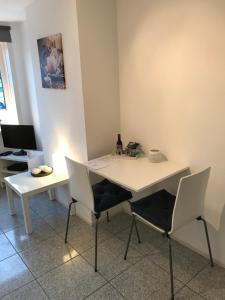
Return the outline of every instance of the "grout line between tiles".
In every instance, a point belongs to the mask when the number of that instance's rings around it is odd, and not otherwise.
[[[35,278],[31,281],[30,281],[27,283],[17,288],[2,296],[0,298],[1,299],[7,296],[12,294],[13,293],[26,286],[31,283],[35,282]]]
[[[122,271],[118,274],[116,276],[109,280],[104,276],[105,275],[101,273],[101,271],[96,272],[107,282],[104,285],[98,288],[90,294],[83,299],[86,299],[87,298],[105,286],[105,285],[110,284],[110,286],[114,288],[117,292],[119,292],[120,295],[122,295],[122,297],[126,299],[111,283],[110,281],[117,277],[118,276],[122,273],[123,273],[123,271],[128,270],[132,265],[128,266],[125,270]],[[94,270],[94,268],[92,264],[81,254],[80,255],[93,270]]]
[[[40,286],[44,293],[47,297],[49,299],[50,299],[43,288],[41,286],[38,281],[36,277],[30,269],[29,266],[28,266],[20,255],[19,253],[19,255],[22,261],[25,265],[29,271],[32,275],[34,279],[34,281],[38,283],[39,287]]]
[[[13,254],[1,260],[0,259],[0,263],[1,263],[7,259],[8,259],[12,257],[17,254],[19,254],[17,252]]]
[[[27,268],[31,273],[34,278],[34,280],[33,280],[28,283],[9,293],[10,294],[16,290],[17,290],[29,284],[34,281],[36,281],[41,288],[49,299],[50,299],[40,284],[38,280],[41,277],[55,269],[58,268],[63,265],[74,259],[78,258],[79,256],[82,257],[93,269],[93,266],[82,254],[94,247],[92,246],[84,251],[79,252],[68,242],[71,248],[75,250],[78,254],[76,257],[70,259],[66,262],[64,262],[61,264],[48,271],[37,277],[35,276],[26,264],[22,257],[21,258],[20,252],[22,252],[16,249],[9,240],[10,243],[14,249],[15,249],[16,253],[8,257],[8,258],[13,256],[13,255],[18,254],[19,256],[27,267]],[[109,280],[105,278],[101,271],[97,273],[107,282],[98,288],[90,294],[83,299],[85,299],[89,297],[91,295],[95,293],[100,289],[104,287],[106,284],[110,284],[122,297],[126,299],[126,297],[121,294],[111,283],[112,280],[119,276],[133,266],[134,266],[147,257],[151,255],[151,253],[148,253],[144,254],[136,250],[140,255],[141,253],[141,258],[137,261],[134,263],[130,263],[130,265],[119,273]],[[63,241],[63,236],[62,238],[61,232],[56,232],[54,228],[49,223],[45,221],[45,216],[43,216],[36,211],[32,209],[32,207],[29,208],[42,220],[51,227],[57,236],[58,237]],[[192,289],[188,287],[188,283],[192,280],[202,271],[209,265],[207,264],[200,270],[186,283],[181,282],[182,286],[176,293],[180,292],[183,288],[187,287],[192,290]],[[130,227],[129,226],[117,232],[112,232],[106,228],[103,228],[113,236],[121,240],[118,236],[119,233],[126,230]],[[149,260],[159,268],[168,273],[170,273],[169,272],[160,266],[155,263],[151,260]],[[39,244],[50,239],[52,237],[48,237],[37,244]],[[6,234],[8,231],[4,232],[2,232],[8,240]],[[9,230],[9,231],[13,230],[20,227],[21,226],[19,226]],[[103,239],[100,243],[107,241],[107,237],[106,239]],[[205,298],[200,293],[199,295],[204,298]],[[23,252],[29,249],[25,249],[24,248]],[[193,292],[197,294],[199,294],[194,291]],[[53,214],[55,213],[51,213],[49,215]],[[181,280],[177,279],[175,279],[179,281]],[[6,257],[4,260],[7,259]],[[73,225],[76,226],[76,224]],[[123,240],[122,241],[125,243]]]
[[[126,297],[115,287],[110,283],[112,282],[109,282],[110,286],[118,292],[122,297],[123,298],[127,300],[130,300],[126,298],[128,297]]]
[[[38,280],[35,280],[35,281],[39,286],[49,300],[50,300],[50,298],[45,290],[41,285]]]
[[[210,265],[208,264],[205,265],[205,266],[201,268],[202,269],[198,271],[185,285],[185,286],[189,286],[188,285],[190,282],[191,281],[196,277],[197,277],[199,273],[200,273]]]
[[[106,286],[108,284],[107,280],[103,285],[99,287],[88,295],[83,298],[82,300],[84,300],[88,298],[89,297],[94,294],[102,288]]]
[[[18,254],[23,262],[31,273],[36,280],[37,280],[41,277],[45,275],[55,269],[67,263],[76,258],[80,256],[79,252],[78,255],[69,259],[65,262],[61,263],[58,265],[45,272],[44,273],[37,276],[32,272],[27,264],[24,260],[22,256],[21,257],[21,253],[18,253]],[[72,249],[76,251],[74,248]]]
[[[100,289],[106,285],[107,283],[111,285],[123,298],[125,298],[111,283],[111,281],[121,274],[126,271],[130,268],[138,263],[142,260],[150,255],[148,252],[147,254],[142,256],[138,261],[133,264],[131,264],[124,270],[117,274],[112,278],[109,280],[106,278],[104,276],[100,271],[99,274],[99,275],[103,277],[106,282],[106,283],[94,291],[86,297],[84,299],[88,298],[89,296],[93,294]],[[61,264],[54,268],[46,272],[40,276],[39,277],[35,277],[33,273],[31,271],[27,265],[27,267],[28,269],[34,277],[36,279],[34,279],[40,286],[46,295],[45,289],[44,291],[43,289],[38,280],[38,279],[46,274],[68,262],[75,258],[71,258],[70,260],[66,262]],[[83,255],[77,251],[78,252],[78,256],[75,257],[81,256],[93,269],[93,265],[87,261]],[[196,275],[203,270],[203,269],[208,266],[204,266]],[[182,288],[180,288],[176,294],[186,286],[185,284]],[[165,271],[167,270],[165,270],[156,264],[155,264],[156,266]],[[57,233],[56,233],[60,238],[61,239],[63,240],[61,236]],[[114,234],[110,233],[117,238],[119,238]],[[19,255],[24,263],[26,264],[23,260],[21,256]],[[194,276],[190,281],[195,277],[196,276]],[[50,298],[47,295],[48,299]],[[83,253],[86,252],[85,250]],[[153,263],[155,262],[150,261]],[[28,285],[30,283],[29,281]],[[73,246],[72,248],[74,249]],[[105,239],[104,241],[106,241]],[[91,248],[93,248],[92,246]]]
[[[186,283],[182,289],[186,287],[192,291],[196,294],[200,296],[204,299],[206,299],[202,294],[197,292],[187,285],[195,278],[205,269],[210,265],[208,264],[206,265],[199,271]]]
[[[201,294],[196,292],[196,291],[193,290],[189,287],[185,285],[184,287],[183,285],[183,287],[179,289],[179,291],[175,293],[175,296],[182,292],[183,289],[187,288],[193,292],[195,294],[199,296],[204,299],[208,299],[206,298],[202,295]]]

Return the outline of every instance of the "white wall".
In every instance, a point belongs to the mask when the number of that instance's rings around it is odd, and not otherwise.
[[[25,20],[25,7],[35,0],[9,0],[11,1],[0,0],[0,8],[1,6],[0,15],[0,20],[3,21],[9,22],[16,21],[20,21]]]
[[[212,169],[206,203],[206,217],[214,226],[218,227],[225,200],[225,187],[224,183],[225,167],[224,155],[225,151],[225,58],[224,54],[225,44],[225,1],[196,0],[184,1],[176,0],[172,1],[166,0],[117,0],[118,16],[119,61],[120,81],[121,119],[122,136],[129,140],[136,140],[142,143],[145,149],[153,147],[158,147],[172,160],[187,162],[193,171],[211,165]],[[206,252],[206,246],[202,229],[199,224],[195,222],[178,233],[178,237],[200,251]],[[222,213],[222,222],[218,233],[210,226],[210,230],[215,258],[225,265],[225,217]]]
[[[31,50],[31,46],[29,40],[29,30],[27,22],[21,22],[20,25],[21,30],[23,38],[23,43],[22,48],[23,54],[21,58],[22,59],[24,59],[24,64],[26,75],[27,88],[27,92],[29,100],[31,117],[35,128],[36,141],[37,143],[38,149],[43,149],[42,142],[41,133],[40,122],[40,118],[39,114],[38,105],[37,93],[35,85],[35,77],[33,69],[32,55]]]
[[[82,78],[85,112],[85,118],[87,139],[88,157],[89,159],[101,156],[101,155],[110,153],[115,146],[120,126],[119,98],[118,75],[118,62],[116,16],[116,1],[112,0],[77,0],[77,10],[81,60]]]
[[[76,4],[74,0],[63,1],[61,0],[40,0],[35,2],[27,8],[27,13],[26,28],[28,32],[28,41],[30,49],[35,86],[31,86],[35,89],[36,96],[37,112],[39,114],[40,126],[40,131],[46,162],[52,165],[56,169],[64,169],[64,155],[67,155],[74,159],[82,161],[87,160],[86,142],[84,113],[81,78],[79,48],[76,11]],[[67,89],[63,90],[43,89],[41,85],[41,79],[39,62],[37,44],[37,39],[57,33],[62,33],[63,41],[66,82]],[[58,199],[63,202],[64,200],[64,194],[58,191]],[[30,74],[32,77],[32,71],[30,68]]]
[[[48,2],[40,0],[29,6],[27,10],[27,23],[30,46],[32,57],[36,91],[37,92],[38,110],[40,119],[41,131],[43,145],[46,155],[46,159],[51,163],[53,160],[52,154],[57,153],[67,154],[79,160],[86,160],[86,147],[83,104],[82,89],[80,71],[79,45],[78,40],[78,35],[76,23],[76,10],[75,1],[71,0],[66,2],[59,0],[49,0]],[[37,45],[37,39],[51,35],[57,33],[62,33],[63,38],[64,58],[66,77],[66,82],[67,88],[64,90],[46,89],[42,88],[41,81],[39,61]]]

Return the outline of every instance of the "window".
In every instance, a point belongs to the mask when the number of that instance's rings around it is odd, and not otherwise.
[[[0,42],[0,119],[2,123],[14,124],[18,124],[18,119],[16,106],[15,99],[13,83],[12,76],[10,61],[9,50],[10,44],[4,42]]]
[[[0,109],[6,109],[5,96],[4,92],[3,83],[2,79],[1,70],[0,71]]]

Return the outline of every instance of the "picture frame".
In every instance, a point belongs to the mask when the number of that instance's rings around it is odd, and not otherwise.
[[[66,87],[65,75],[64,62],[63,51],[62,38],[62,34],[58,33],[47,37],[41,38],[37,40],[38,49],[41,75],[42,87],[52,89],[65,89]]]

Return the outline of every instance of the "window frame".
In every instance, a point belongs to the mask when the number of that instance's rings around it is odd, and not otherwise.
[[[1,109],[6,109],[6,105],[5,93],[3,81],[2,76],[1,67],[0,70],[0,90],[2,87],[2,92],[1,92],[3,96],[4,97],[0,97],[0,99],[3,98],[3,99],[0,103],[3,103],[5,107],[5,108],[0,108]]]

